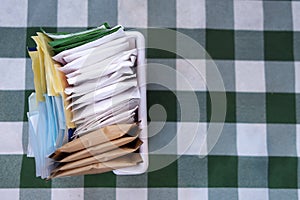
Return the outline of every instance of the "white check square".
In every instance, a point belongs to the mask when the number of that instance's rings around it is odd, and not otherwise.
[[[80,26],[86,27],[88,23],[88,1],[79,1],[65,0],[63,1],[58,1],[57,16],[57,23],[58,27],[82,27]]]
[[[176,4],[177,8],[176,10],[177,12],[177,28],[205,28],[206,19],[205,8],[205,0],[177,0]]]
[[[267,142],[266,125],[264,124],[237,124],[237,147],[238,155],[241,156],[267,156]]]
[[[264,92],[266,91],[264,62],[260,61],[236,61],[235,63],[236,83],[236,91],[241,92]]]
[[[147,200],[147,194],[148,196],[147,189],[143,188],[116,188],[116,200],[130,200],[134,199],[143,200]]]
[[[206,64],[205,60],[195,59],[186,59],[188,60],[181,59],[177,59],[176,64],[176,74],[177,90],[194,91],[205,91],[206,89]]]
[[[206,148],[206,136],[207,134],[206,123],[188,122],[178,122],[177,125],[177,150],[179,155],[205,155],[207,151]]]
[[[0,155],[3,154],[23,154],[22,136],[23,128],[23,122],[0,122]]]
[[[2,0],[1,2],[0,11],[1,15],[0,20],[0,27],[26,27],[27,23],[27,15],[28,1],[26,0]]]
[[[300,29],[300,11],[299,13],[300,7],[300,2],[291,2],[292,6],[292,10],[293,22],[293,27],[294,31],[299,31]]]
[[[263,30],[263,21],[264,23],[263,16],[263,2],[261,1],[234,1],[234,13],[235,29],[246,30]]]
[[[240,200],[254,200],[252,199],[259,200],[264,200],[268,199],[268,189],[260,188],[239,188],[238,191],[238,196]]]
[[[295,62],[295,91],[296,93],[300,93],[300,62]]]
[[[145,28],[147,27],[147,16],[148,18],[147,12],[148,14],[147,7],[147,0],[119,0],[118,3],[118,23],[123,25],[125,27]]]
[[[52,200],[63,199],[81,200],[84,198],[84,189],[82,188],[65,188],[61,189],[59,188],[54,188],[56,189],[51,189],[51,194]]]
[[[204,200],[208,200],[208,189],[206,188],[178,188],[178,200],[187,200],[185,199],[192,200],[200,200],[198,199]]]
[[[19,189],[17,188],[12,189],[10,188],[2,188],[1,190],[0,188],[0,193],[1,199],[17,200],[19,200]]]
[[[23,90],[25,89],[26,63],[26,59],[22,58],[0,58],[0,72],[1,76],[0,81],[0,90]]]

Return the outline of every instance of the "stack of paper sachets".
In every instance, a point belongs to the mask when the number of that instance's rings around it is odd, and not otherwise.
[[[99,173],[130,166],[134,166],[143,161],[138,152],[142,142],[139,138],[140,131],[137,113],[140,101],[140,95],[136,70],[138,53],[135,44],[135,38],[126,34],[123,27],[119,25],[112,28],[106,23],[99,27],[76,33],[48,33],[43,30],[32,37],[36,44],[36,48],[29,48],[29,54],[31,58],[34,77],[35,92],[29,98],[29,110],[28,114],[29,130],[28,156],[34,157],[36,164],[36,175],[42,178],[51,178],[65,176]]]

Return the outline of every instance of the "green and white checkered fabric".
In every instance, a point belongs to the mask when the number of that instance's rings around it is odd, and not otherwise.
[[[58,0],[45,1],[36,0],[0,0],[0,167],[0,199],[39,199],[43,200],[76,199],[116,199],[120,200],[131,199],[201,199],[206,200],[233,199],[275,199],[300,199],[300,121],[300,1],[230,0],[93,0],[86,1]],[[184,155],[170,165],[160,170],[136,176],[117,176],[112,173],[63,178],[46,181],[35,177],[35,168],[34,159],[26,157],[27,141],[27,98],[34,88],[31,64],[25,47],[34,45],[30,37],[43,26],[47,32],[66,31],[76,31],[96,26],[106,21],[112,25],[121,24],[128,28],[166,27],[176,30],[189,36],[201,44],[215,61],[222,76],[226,90],[227,110],[224,128],[219,141],[207,157],[201,159],[197,156],[199,145],[196,140]],[[201,131],[205,131],[209,123],[211,102],[205,84],[196,77],[183,60],[172,54],[155,50],[147,50],[148,62],[161,63],[170,66],[190,78],[191,84],[197,89],[196,93],[200,104],[200,122],[191,108],[190,120],[181,121],[178,97],[188,103],[193,92],[188,90],[178,77],[167,77],[174,87],[169,90],[151,84],[147,90],[149,108],[156,104],[161,104],[167,112],[167,121],[161,131],[149,139],[149,151],[154,151],[169,143],[175,136],[179,126],[184,126],[186,131],[178,134],[173,151],[163,155],[150,155],[150,164],[154,158],[169,159],[183,153],[184,136],[198,124]],[[174,45],[174,49],[179,48],[176,44],[176,35],[162,36],[161,40]],[[148,79],[154,81],[165,77],[159,76],[159,67],[156,72],[148,74]],[[152,124],[160,125],[160,116],[152,116]],[[148,43],[154,38],[149,32]],[[204,60],[194,58],[198,63]],[[203,68],[207,75],[208,70]]]

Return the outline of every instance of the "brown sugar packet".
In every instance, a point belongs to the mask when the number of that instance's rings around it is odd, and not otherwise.
[[[57,177],[70,176],[82,175],[93,174],[97,174],[106,172],[111,171],[117,169],[134,166],[142,162],[143,162],[141,155],[138,153],[132,153],[106,162],[98,163],[93,164],[77,168],[75,168],[63,171],[56,171],[54,174],[53,172],[49,178],[49,179]]]
[[[135,136],[126,135],[120,138],[110,141],[91,147],[82,150],[71,154],[61,160],[57,161],[60,162],[70,162],[83,159],[88,157],[93,156],[112,150],[129,143],[133,141],[138,137],[140,130],[138,130]]]
[[[59,160],[67,154],[70,153],[74,152],[90,147],[110,141],[119,138],[132,131],[132,129],[137,128],[137,123],[132,123],[134,124],[118,124],[104,127],[95,131],[89,133],[66,144],[59,148],[52,154],[48,157],[55,160]],[[137,132],[135,131],[133,130],[133,132]]]
[[[128,144],[113,150],[105,152],[101,154],[93,156],[79,160],[72,162],[67,163],[57,168],[55,171],[61,171],[76,168],[89,165],[92,164],[102,162],[106,162],[113,159],[129,154],[136,151],[141,146],[143,142],[139,139],[136,139],[136,140]]]

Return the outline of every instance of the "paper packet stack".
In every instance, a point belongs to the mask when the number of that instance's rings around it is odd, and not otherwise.
[[[122,25],[111,28],[106,23],[99,27],[76,33],[47,33],[43,30],[32,37],[36,43],[36,49],[29,49],[29,54],[32,60],[32,67],[34,74],[35,93],[30,96],[28,117],[29,123],[29,138],[28,155],[34,157],[36,162],[36,175],[44,178],[48,178],[84,174],[98,173],[135,165],[143,161],[137,152],[142,143],[138,137],[139,131],[137,123],[137,112],[139,105],[140,94],[138,86],[136,71],[137,50],[135,46],[134,38],[126,35]]]
[[[57,166],[52,172],[50,178],[65,176],[75,175],[90,174],[96,172],[104,172],[119,168],[133,166],[143,161],[142,160],[141,156],[136,152],[142,144],[142,141],[138,138],[140,130],[138,129],[137,124],[119,124],[117,125],[111,125],[89,133],[66,144],[55,151],[50,157],[56,161]]]

